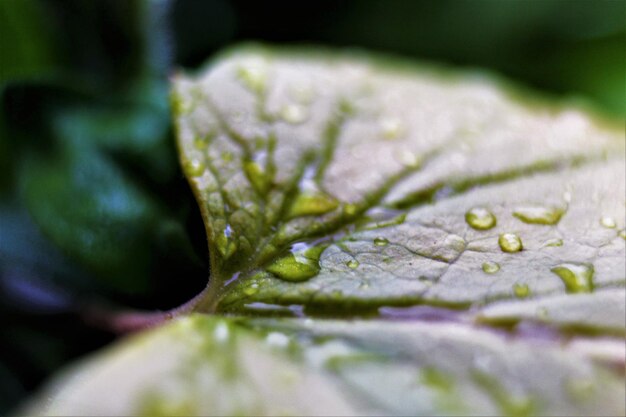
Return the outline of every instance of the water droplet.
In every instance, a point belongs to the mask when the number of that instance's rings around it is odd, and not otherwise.
[[[205,166],[203,162],[199,160],[193,159],[195,160],[189,160],[185,161],[184,166],[184,170],[187,175],[192,176],[199,176],[203,174],[205,170]]]
[[[379,246],[384,246],[388,245],[389,242],[388,239],[387,239],[383,237],[376,237],[373,242],[374,242],[374,245]]]
[[[605,216],[600,219],[600,223],[603,227],[608,228],[614,228],[617,226],[615,220],[611,217]]]
[[[485,208],[481,207],[475,207],[467,211],[465,215],[465,219],[469,226],[477,230],[487,230],[493,228],[496,224],[496,217],[490,211]]]
[[[500,270],[500,266],[498,263],[491,261],[487,261],[482,264],[482,269],[485,273],[492,274],[496,273]]]
[[[302,106],[294,104],[290,104],[283,107],[280,112],[280,117],[285,121],[292,124],[297,124],[301,123],[306,120],[307,116],[307,111]]]
[[[312,193],[301,193],[296,197],[291,206],[288,214],[288,218],[292,218],[301,216],[320,215],[331,211],[337,208],[339,205],[338,201],[332,197],[322,192],[314,192]]]
[[[559,238],[553,238],[555,239],[550,239],[544,242],[543,247],[559,247],[563,246],[563,240]]]
[[[363,282],[359,285],[359,289],[364,290],[366,290],[370,288],[370,284],[367,282]]]
[[[594,269],[593,265],[585,263],[561,263],[550,270],[562,279],[568,293],[587,293],[593,291],[593,281]]]
[[[519,236],[515,234],[511,233],[504,233],[499,236],[498,243],[500,247],[503,252],[512,253],[521,251],[523,248],[522,242]]]
[[[380,128],[383,138],[390,140],[395,139],[402,135],[404,132],[404,128],[403,124],[399,119],[395,118],[386,118],[380,121]]]
[[[358,227],[363,227],[368,230],[379,228],[387,227],[404,223],[407,213],[401,210],[396,210],[388,208],[375,207],[367,211],[363,217],[357,223]]]
[[[346,264],[349,268],[354,269],[355,269],[359,266],[359,262],[358,261],[353,259],[353,260],[348,261]]]
[[[513,287],[513,291],[515,296],[519,298],[525,298],[529,296],[530,294],[530,290],[527,284],[515,284]]]
[[[258,291],[258,284],[256,283],[254,283],[249,286],[245,287],[243,291],[245,295],[249,295],[250,296],[256,294]]]
[[[565,211],[561,208],[557,207],[533,206],[525,206],[516,208],[513,213],[513,216],[519,219],[525,223],[531,224],[554,225],[558,223]]]
[[[443,246],[450,249],[458,254],[459,253],[465,250],[466,244],[467,244],[463,237],[454,234],[450,234],[446,236],[443,242]]]
[[[272,262],[266,269],[277,277],[286,281],[295,282],[304,281],[318,274],[320,270],[319,262],[319,258],[326,246],[315,246],[311,247],[305,243],[295,243],[290,250],[290,253]]]
[[[618,232],[618,236],[619,236],[624,239],[626,240],[626,229],[623,229]]]

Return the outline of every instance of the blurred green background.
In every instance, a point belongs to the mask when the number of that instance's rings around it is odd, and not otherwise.
[[[354,0],[278,1],[203,0],[155,1],[107,0],[0,0],[0,167],[0,415],[11,408],[62,364],[111,341],[116,336],[85,319],[85,312],[97,308],[169,309],[192,297],[205,286],[209,267],[203,228],[192,197],[177,164],[168,107],[167,76],[177,68],[196,68],[220,48],[245,40],[355,47],[442,62],[451,66],[479,68],[499,73],[551,94],[579,100],[608,115],[623,119],[626,114],[626,2],[621,0],[469,1]]]

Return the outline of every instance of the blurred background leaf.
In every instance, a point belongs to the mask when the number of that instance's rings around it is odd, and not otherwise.
[[[0,123],[0,413],[5,412],[63,363],[109,342],[114,335],[86,324],[81,314],[85,306],[106,303],[133,308],[169,309],[194,296],[206,283],[208,267],[204,230],[191,194],[178,167],[172,138],[167,95],[169,73],[180,67],[196,68],[219,49],[238,41],[257,40],[281,43],[311,43],[364,48],[442,62],[452,66],[480,68],[507,75],[544,91],[585,102],[603,112],[623,118],[626,114],[626,2],[618,0],[474,1],[340,0],[250,2],[243,0],[0,0],[0,92],[2,100]]]

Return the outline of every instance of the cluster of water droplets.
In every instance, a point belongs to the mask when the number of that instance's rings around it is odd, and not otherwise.
[[[298,282],[305,281],[318,274],[320,270],[319,259],[326,245],[303,242],[299,242],[293,244],[287,253],[274,261],[266,267],[266,270],[275,276],[285,281],[294,282]]]
[[[592,264],[584,263],[565,262],[551,267],[551,272],[558,276],[563,283],[567,292],[572,293],[581,293],[593,291],[594,285],[593,281],[594,273],[594,268]],[[545,225],[553,226],[557,224],[566,211],[567,207],[531,205],[516,207],[511,214],[526,224]],[[491,211],[484,207],[474,207],[466,212],[465,219],[468,225],[476,230],[482,231],[489,230],[495,227],[497,223],[496,217]],[[524,247],[522,240],[516,233],[505,232],[498,235],[498,244],[502,252],[513,254],[522,251]],[[513,294],[520,299],[530,296],[530,289],[527,284],[518,284],[513,285]],[[487,274],[494,274],[500,271],[501,267],[497,262],[487,261],[482,264],[482,270]],[[606,228],[613,229],[617,227],[615,220],[610,217],[605,216],[600,218],[600,225]],[[559,238],[554,238],[546,241],[542,247],[559,247],[563,245],[563,240]],[[618,235],[625,238],[623,230],[619,230]],[[569,197],[565,201],[569,204]]]

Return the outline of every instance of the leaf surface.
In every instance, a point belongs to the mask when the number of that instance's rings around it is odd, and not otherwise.
[[[623,415],[624,377],[604,365],[623,362],[623,344],[616,342],[610,355],[594,360],[575,340],[561,345],[534,340],[509,340],[500,334],[452,323],[386,322],[367,321],[238,319],[193,315],[128,340],[99,354],[59,379],[41,395],[46,401],[23,411],[26,415],[260,415]]]

